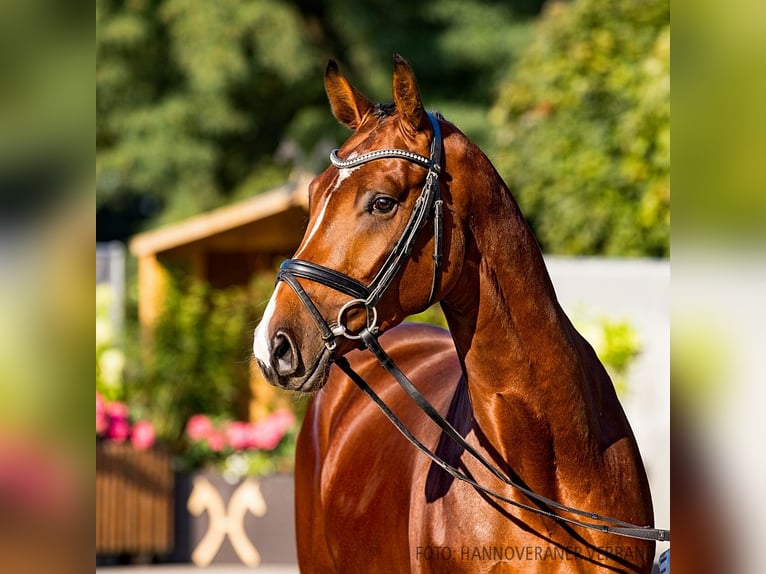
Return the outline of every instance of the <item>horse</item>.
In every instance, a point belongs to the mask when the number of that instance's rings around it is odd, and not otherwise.
[[[327,63],[324,82],[333,116],[353,133],[331,156],[331,165],[310,183],[308,227],[293,259],[286,261],[254,337],[253,354],[267,381],[284,389],[313,394],[298,438],[295,472],[296,527],[298,558],[301,572],[651,572],[656,542],[619,536],[605,526],[605,515],[620,524],[654,525],[649,485],[637,444],[609,377],[590,345],[575,329],[558,302],[539,247],[513,196],[485,154],[448,120],[425,110],[413,68],[399,55],[394,56],[393,103],[372,102],[343,76],[334,60]],[[445,421],[453,432],[432,423],[390,372],[393,364]],[[450,331],[402,321],[430,306],[439,301]],[[597,527],[589,529],[563,517],[568,508],[582,509]],[[386,406],[401,425],[431,454],[423,456],[384,412]],[[363,379],[385,407],[370,400],[356,379]]]

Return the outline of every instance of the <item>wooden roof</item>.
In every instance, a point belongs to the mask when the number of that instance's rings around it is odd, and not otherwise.
[[[312,176],[302,175],[286,185],[239,202],[137,235],[130,241],[130,250],[137,257],[168,252],[184,248],[193,244],[204,244],[208,247],[219,250],[238,250],[277,251],[295,248],[303,234],[307,204],[307,189]]]

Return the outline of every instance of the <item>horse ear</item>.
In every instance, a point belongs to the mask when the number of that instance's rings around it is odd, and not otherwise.
[[[325,88],[334,117],[341,123],[354,130],[361,124],[365,115],[372,107],[370,100],[350,84],[340,73],[336,62],[332,59],[328,62],[325,74]]]
[[[400,113],[405,131],[411,134],[416,133],[428,125],[427,117],[421,99],[419,90],[413,69],[401,55],[395,53],[394,58],[395,68],[393,78],[393,96],[396,106]]]

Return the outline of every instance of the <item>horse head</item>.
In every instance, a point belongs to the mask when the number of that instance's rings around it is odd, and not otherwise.
[[[449,189],[449,175],[445,172],[440,121],[424,109],[414,72],[408,63],[398,55],[394,57],[393,104],[373,103],[343,77],[332,59],[325,72],[325,87],[334,117],[354,132],[340,148],[331,154],[331,165],[309,185],[309,217],[306,233],[293,258],[283,265],[280,279],[254,336],[254,355],[267,381],[292,390],[315,391],[325,384],[332,360],[355,348],[362,330],[385,331],[442,298],[457,279],[461,262],[457,259],[464,241],[455,217],[456,206]],[[452,133],[457,132],[450,124],[442,124]]]

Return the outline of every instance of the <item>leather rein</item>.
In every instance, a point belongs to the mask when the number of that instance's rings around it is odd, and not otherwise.
[[[467,452],[502,482],[521,492],[539,506],[533,506],[519,502],[488,489],[445,461],[420,442],[353,368],[345,357],[333,358],[334,362],[377,406],[410,443],[453,477],[498,500],[528,511],[562,522],[605,533],[646,540],[670,541],[670,531],[637,525],[566,506],[540,495],[517,483],[485,458],[435,409],[380,346],[376,305],[411,254],[419,232],[431,217],[434,230],[433,278],[427,308],[433,303],[440,283],[442,251],[443,203],[439,194],[439,179],[442,157],[442,137],[437,115],[429,112],[428,117],[433,132],[429,157],[402,149],[380,149],[342,161],[334,150],[330,156],[331,164],[340,169],[349,169],[378,159],[395,158],[412,162],[428,169],[424,185],[400,238],[369,285],[365,285],[347,275],[314,263],[297,259],[288,259],[280,267],[277,280],[286,282],[294,291],[316,323],[328,352],[332,355],[337,347],[337,338],[342,336],[358,342],[373,353],[380,363],[428,417],[463,450]],[[298,278],[318,283],[353,297],[340,308],[336,320],[328,322],[299,283]],[[356,306],[366,311],[366,326],[357,332],[350,331],[345,324],[346,314]],[[598,524],[558,514],[553,510],[606,523]]]

